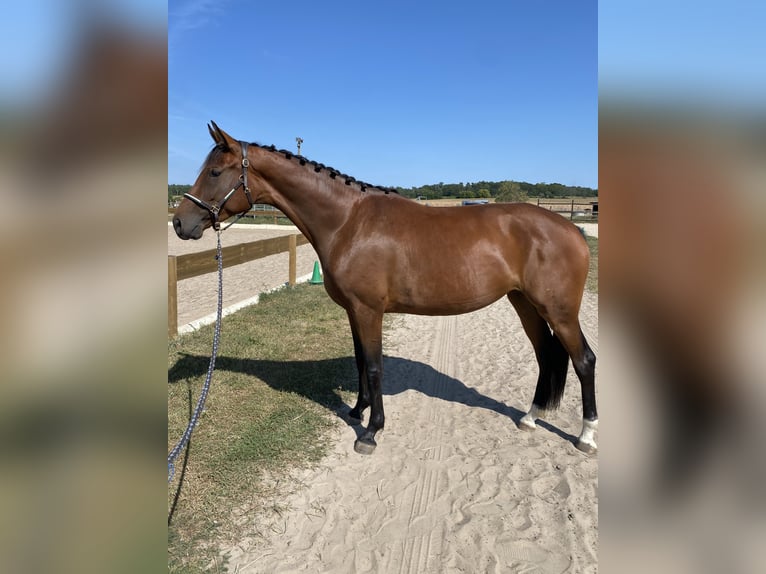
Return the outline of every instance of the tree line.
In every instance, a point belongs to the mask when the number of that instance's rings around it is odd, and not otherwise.
[[[506,180],[495,182],[481,181],[473,183],[440,183],[408,188],[396,187],[397,191],[402,195],[413,199],[419,197],[430,200],[453,197],[462,199],[469,198],[494,198],[498,201],[525,201],[530,198],[594,197],[598,197],[598,190],[589,187],[575,186],[569,186],[558,183],[533,183]],[[192,186],[184,184],[168,184],[168,202],[175,196],[180,196],[189,191]]]
[[[450,197],[459,198],[494,198],[498,201],[524,201],[530,198],[596,197],[598,196],[598,190],[589,187],[575,186],[569,186],[558,183],[533,183],[505,180],[496,182],[482,181],[471,183],[456,183],[446,184],[442,182],[418,187],[404,188],[398,187],[397,191],[402,195],[412,198],[420,197],[431,200]]]
[[[168,202],[170,203],[173,198],[176,197],[181,196],[185,193],[189,192],[193,185],[183,184],[168,184]]]

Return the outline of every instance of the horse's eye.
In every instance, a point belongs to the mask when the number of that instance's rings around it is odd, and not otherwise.
[[[220,170],[216,168],[211,168],[210,173],[211,177],[217,177],[221,174],[221,170]]]

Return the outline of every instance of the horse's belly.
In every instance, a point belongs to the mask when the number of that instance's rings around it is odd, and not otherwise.
[[[417,303],[397,302],[390,305],[385,312],[435,316],[438,315],[457,315],[472,312],[487,306],[498,300],[502,295],[495,297],[463,302],[442,302],[421,304]]]
[[[437,284],[403,285],[389,293],[389,305],[386,311],[427,315],[455,315],[475,311],[493,303],[505,295],[514,288],[509,279],[498,277],[493,281],[484,280],[467,285],[465,280],[451,280],[447,277]]]

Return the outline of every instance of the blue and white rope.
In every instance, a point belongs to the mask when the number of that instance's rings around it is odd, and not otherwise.
[[[204,404],[208,394],[213,373],[218,349],[222,312],[222,302],[223,298],[222,293],[222,271],[223,267],[222,262],[221,231],[217,232],[217,256],[219,282],[217,313],[217,319],[214,332],[212,353],[205,382],[203,387],[195,409],[184,433],[180,440],[170,452],[167,457],[168,467],[168,484],[172,481],[175,469],[174,465],[174,461],[190,440],[193,431],[204,408]]]

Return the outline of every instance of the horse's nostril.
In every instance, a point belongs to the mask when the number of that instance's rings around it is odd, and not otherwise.
[[[181,236],[181,222],[180,220],[177,216],[173,218],[173,226],[175,231],[177,235]]]

